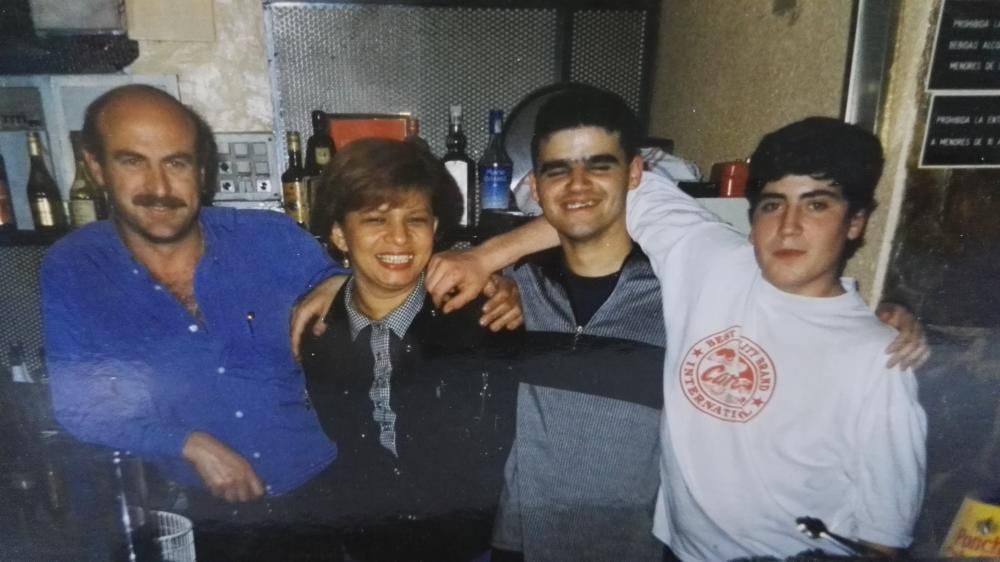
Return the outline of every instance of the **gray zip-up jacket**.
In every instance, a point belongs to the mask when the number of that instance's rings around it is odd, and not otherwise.
[[[526,561],[662,561],[663,547],[652,535],[652,518],[659,481],[659,423],[662,404],[662,353],[665,343],[659,284],[645,255],[636,246],[625,262],[613,292],[585,325],[577,325],[564,281],[565,269],[560,248],[539,253],[507,272],[519,285],[527,330],[610,337],[638,342],[637,348],[655,346],[657,353],[646,354],[627,374],[604,367],[587,368],[584,360],[579,376],[593,378],[596,388],[588,393],[526,383],[519,385],[515,441],[506,465],[504,487],[492,543],[500,549],[523,552]]]

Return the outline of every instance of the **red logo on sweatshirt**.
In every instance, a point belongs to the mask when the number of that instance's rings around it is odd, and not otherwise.
[[[756,343],[740,334],[740,327],[732,327],[708,336],[693,345],[682,362],[679,375],[681,386],[686,397],[700,411],[724,421],[745,423],[757,415],[768,403],[773,393],[776,381],[774,363],[766,352]]]

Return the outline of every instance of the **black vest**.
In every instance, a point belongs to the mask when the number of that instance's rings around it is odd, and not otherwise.
[[[467,560],[488,548],[493,515],[502,484],[503,467],[513,436],[516,384],[509,372],[521,333],[494,334],[478,325],[480,302],[444,316],[428,298],[402,339],[391,337],[390,405],[397,417],[395,429],[398,458],[379,444],[379,428],[373,419],[374,405],[369,395],[373,380],[373,354],[370,348],[370,328],[364,329],[353,342],[342,291],[327,314],[327,333],[304,343],[304,362],[308,395],[326,434],[337,444],[338,456],[332,469],[342,484],[334,494],[336,508],[348,532],[348,548],[361,560]]]

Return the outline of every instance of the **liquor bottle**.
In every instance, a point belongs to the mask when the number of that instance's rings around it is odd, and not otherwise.
[[[69,192],[70,221],[73,227],[77,228],[98,220],[98,208],[100,201],[99,191],[89,175],[80,150],[78,133],[74,132],[71,137],[76,163],[76,170],[74,179]]]
[[[324,113],[318,109],[311,113],[313,132],[307,142],[305,161],[305,171],[308,176],[319,176],[335,152],[334,146],[326,125],[326,121]]]
[[[313,132],[306,143],[305,168],[307,187],[307,195],[312,215],[309,220],[310,225],[319,225],[322,221],[315,215],[319,210],[320,193],[322,184],[321,180],[323,171],[335,152],[335,148],[327,127],[325,115],[321,110],[312,111],[312,120]],[[321,239],[325,239],[322,233],[312,232]]]
[[[112,206],[108,189],[98,186],[97,194],[98,198],[96,202],[97,214],[98,220],[105,220],[110,218],[111,210]]]
[[[17,230],[16,220],[13,209],[12,199],[7,176],[5,163],[2,154],[0,154],[0,232],[12,232]]]
[[[478,211],[479,205],[475,174],[475,165],[466,152],[467,140],[462,128],[462,106],[453,104],[450,108],[449,117],[449,130],[445,140],[447,151],[442,160],[448,172],[454,179],[462,195],[463,209],[459,224],[469,231],[473,231],[478,223]]]
[[[490,140],[478,164],[479,174],[479,190],[481,209],[507,209],[509,205],[512,174],[512,162],[503,145],[502,134],[503,112],[499,110],[490,110],[489,115],[489,126]]]
[[[28,147],[30,159],[30,168],[27,186],[27,195],[36,231],[51,232],[64,231],[67,227],[66,215],[61,195],[55,182],[46,167],[42,155],[42,149],[39,134],[35,131],[28,131]]]
[[[424,139],[420,137],[420,128],[419,119],[411,117],[406,120],[406,134],[405,141],[415,144],[430,153],[430,148],[428,144]]]
[[[308,230],[310,215],[310,205],[307,180],[307,176],[302,165],[301,143],[300,134],[294,131],[287,132],[288,166],[281,177],[285,212],[299,224]]]
[[[25,361],[23,347],[19,342],[10,346],[8,354],[10,365],[12,382],[17,383],[34,383],[35,381],[30,372]]]

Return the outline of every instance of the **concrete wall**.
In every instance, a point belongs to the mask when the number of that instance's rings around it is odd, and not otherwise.
[[[194,107],[216,131],[229,132],[256,131],[270,131],[272,127],[272,108],[270,80],[268,76],[263,18],[263,6],[261,0],[214,0],[216,38],[215,42],[139,41],[139,57],[126,71],[132,73],[178,75],[182,101]]]
[[[852,2],[811,0],[751,0],[739,3],[728,0],[663,0],[651,128],[654,134],[675,139],[677,155],[696,162],[706,175],[714,162],[744,158],[750,154],[762,134],[809,115],[840,116],[851,27]],[[893,193],[890,182],[883,182],[876,196],[882,205],[870,222],[865,246],[850,263],[846,273],[858,279],[864,295],[872,302],[878,301],[890,249],[885,226]]]
[[[705,174],[714,162],[747,157],[761,134],[808,115],[837,116],[840,112],[847,47],[850,30],[851,2],[811,0],[663,0],[656,75],[653,98],[651,132],[675,139],[677,154],[698,163]]]

